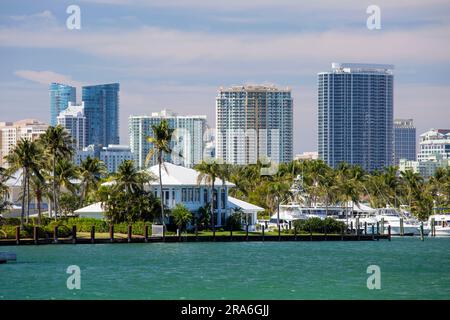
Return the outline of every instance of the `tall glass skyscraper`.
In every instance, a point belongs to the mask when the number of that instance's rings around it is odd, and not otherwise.
[[[394,164],[398,167],[400,159],[412,160],[416,160],[416,129],[413,123],[413,119],[394,119]]]
[[[113,83],[111,84],[105,84],[89,86],[84,86],[82,89],[82,99],[84,103],[84,112],[86,117],[87,131],[86,139],[88,144],[107,146],[110,144],[119,144],[119,92],[120,88],[119,83]]]
[[[231,164],[250,164],[268,158],[275,163],[290,162],[293,157],[293,102],[290,89],[280,89],[274,86],[236,86],[229,88],[220,88],[216,100],[216,157],[221,159]]]
[[[50,124],[55,127],[57,123],[57,118],[61,111],[67,109],[69,102],[75,104],[76,100],[76,88],[68,85],[57,83],[51,83],[49,87],[50,99],[50,117],[51,115]]]
[[[370,171],[393,165],[393,79],[393,65],[341,63],[332,63],[332,71],[318,73],[318,147],[319,157],[329,165],[335,167],[341,162],[346,162],[355,165],[359,165],[364,169]]]

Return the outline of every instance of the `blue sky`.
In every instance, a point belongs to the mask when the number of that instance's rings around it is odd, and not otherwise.
[[[353,62],[386,63],[395,65],[394,116],[414,119],[420,133],[430,128],[450,127],[450,4],[444,0],[419,1],[413,0],[368,2],[359,0],[335,1],[330,0],[308,1],[284,0],[230,0],[221,2],[208,0],[146,0],[22,1],[1,0],[0,9],[0,121],[33,117],[49,122],[49,100],[47,88],[49,82],[58,81],[76,85],[117,82],[121,83],[121,143],[128,143],[127,122],[129,114],[147,114],[167,107],[181,114],[206,114],[210,125],[215,126],[215,97],[218,87],[247,83],[275,84],[284,87],[291,87],[294,98],[294,152],[316,150],[317,121],[316,94],[317,72],[329,70],[332,62]],[[69,30],[64,26],[67,18],[66,7],[75,3],[81,7],[81,30]],[[366,7],[376,3],[381,9],[381,30],[367,30],[366,25]]]

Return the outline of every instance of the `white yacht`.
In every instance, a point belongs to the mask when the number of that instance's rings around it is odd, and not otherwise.
[[[388,233],[388,227],[391,226],[391,235],[401,235],[401,219],[403,219],[403,231],[404,235],[420,235],[420,222],[416,219],[405,214],[399,211],[394,208],[386,207],[388,208],[380,208],[376,210],[375,217],[378,223],[384,222],[384,233]]]
[[[435,214],[430,216],[427,223],[424,227],[424,233],[426,230],[426,233],[430,236],[432,236],[431,227],[432,229],[432,223],[434,220],[434,224],[435,236],[450,236],[450,214]]]

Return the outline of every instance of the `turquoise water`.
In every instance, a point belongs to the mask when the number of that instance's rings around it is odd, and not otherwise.
[[[417,238],[395,238],[390,242],[386,241],[372,242],[320,242],[180,243],[69,245],[54,245],[7,247],[0,247],[0,252],[17,252],[18,262],[0,265],[0,299],[450,299],[450,239],[438,238],[421,241]],[[69,290],[66,286],[67,275],[66,270],[69,265],[78,265],[81,270],[81,290]],[[368,290],[366,284],[368,275],[365,269],[374,264],[381,268],[381,290]]]

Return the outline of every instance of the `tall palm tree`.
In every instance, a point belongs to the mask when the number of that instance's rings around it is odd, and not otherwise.
[[[77,192],[77,185],[72,181],[78,178],[78,172],[77,168],[72,161],[66,158],[62,158],[57,161],[55,169],[57,190],[56,189],[56,194],[58,201],[58,208],[59,206],[59,202],[62,192],[63,188],[68,191],[74,196]],[[56,220],[56,214],[55,217]]]
[[[170,144],[174,130],[170,128],[167,120],[163,119],[158,125],[152,125],[152,135],[147,137],[147,141],[153,145],[153,147],[148,154],[146,158],[146,166],[148,164],[155,154],[159,169],[159,183],[161,207],[161,221],[165,230],[164,203],[163,195],[162,178],[162,166],[167,171],[164,165],[164,158],[165,154],[170,154],[172,151]]]
[[[30,197],[29,192],[28,184],[31,174],[34,174],[37,178],[44,180],[39,170],[39,161],[41,158],[41,151],[37,143],[27,139],[21,139],[17,144],[5,158],[9,165],[9,172],[15,172],[22,169],[22,197],[21,220],[21,229],[25,228],[24,227],[25,205],[25,200]],[[28,205],[27,218],[29,215],[29,207]]]
[[[52,188],[52,205],[54,212],[56,221],[58,212],[57,189],[58,190],[56,174],[56,166],[59,159],[68,158],[72,157],[73,153],[72,142],[73,142],[68,132],[61,126],[57,124],[56,128],[51,126],[47,128],[46,132],[40,136],[39,140],[47,154],[49,162],[49,167],[51,168]]]
[[[213,232],[213,236],[215,236],[215,222],[214,205],[214,201],[215,181],[219,174],[219,165],[216,160],[212,159],[208,159],[204,161],[194,167],[199,173],[197,179],[197,183],[200,184],[203,182],[211,186],[210,208],[211,210],[211,223]]]
[[[115,183],[114,187],[116,190],[128,193],[134,193],[142,191],[144,183],[150,181],[149,176],[143,172],[138,170],[135,166],[133,160],[126,160],[121,163],[116,172],[113,176]]]
[[[281,231],[280,226],[280,213],[279,209],[281,202],[282,202],[289,198],[289,191],[290,185],[284,181],[283,180],[283,179],[279,177],[275,177],[274,181],[270,182],[269,187],[269,191],[272,197],[275,197],[276,200],[275,205],[276,203],[277,217],[277,223],[279,235]]]
[[[8,198],[9,193],[9,189],[7,185],[7,181],[12,177],[8,174],[7,169],[0,167],[0,213],[8,207],[9,203],[7,200]]]
[[[230,178],[232,173],[232,165],[227,163],[223,161],[219,161],[218,170],[218,176],[222,181],[222,192],[225,192],[226,186],[226,182],[231,179]],[[228,211],[228,200],[227,202],[225,198],[224,212],[221,216],[224,218],[224,213],[229,212]],[[222,218],[222,224],[224,221],[224,219],[223,220]]]
[[[49,191],[48,189],[48,185],[46,184],[45,179],[42,179],[33,174],[30,180],[30,186],[35,198],[35,203],[37,207],[38,213],[38,224],[40,225],[42,222],[42,202],[44,197],[50,198],[51,196],[52,195],[48,195]]]
[[[87,198],[92,191],[97,189],[101,179],[107,172],[105,164],[97,158],[92,158],[89,156],[83,161],[81,161],[79,168],[79,173],[81,180],[81,197],[80,201],[83,205]]]

